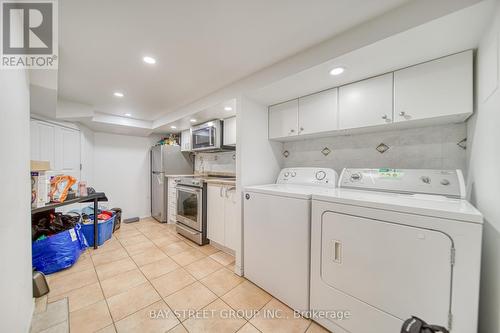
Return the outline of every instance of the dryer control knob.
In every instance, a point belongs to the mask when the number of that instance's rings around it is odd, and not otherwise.
[[[291,174],[289,172],[285,172],[284,175],[286,177],[287,177]]]
[[[447,179],[442,179],[441,182],[442,185],[446,186],[450,184],[450,181]]]
[[[295,177],[296,176],[296,172],[292,172],[291,175],[291,177]]]
[[[327,174],[323,171],[317,171],[315,175],[316,179],[321,181],[321,180],[325,179],[326,175]]]

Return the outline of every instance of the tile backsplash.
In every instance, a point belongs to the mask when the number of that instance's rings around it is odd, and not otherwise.
[[[230,152],[208,153],[197,153],[195,157],[195,172],[200,173],[218,172],[231,173],[236,173],[236,151],[228,151]]]
[[[309,166],[334,168],[339,174],[344,167],[389,168],[461,169],[466,176],[467,172],[466,150],[458,145],[467,136],[466,123],[455,124],[371,133],[328,137],[288,142],[284,143],[282,158],[284,167],[296,167]]]

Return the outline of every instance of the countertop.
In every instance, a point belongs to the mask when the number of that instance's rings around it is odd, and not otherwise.
[[[197,177],[201,178],[208,184],[221,185],[225,185],[236,186],[236,176],[234,173],[222,172],[213,172],[209,173],[205,173],[185,174],[173,174],[165,175],[166,178],[189,177]],[[226,177],[235,177],[229,179]]]

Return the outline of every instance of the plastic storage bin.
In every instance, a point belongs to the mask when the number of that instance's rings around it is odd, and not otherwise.
[[[116,215],[114,215],[107,220],[103,222],[98,222],[98,246],[102,245],[103,243],[111,238],[113,231],[114,222]],[[82,231],[90,247],[94,245],[94,223],[90,224],[86,224],[82,225]]]

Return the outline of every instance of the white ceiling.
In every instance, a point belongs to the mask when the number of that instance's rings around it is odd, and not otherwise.
[[[190,0],[106,0],[65,0],[60,2],[59,25],[60,55],[58,85],[59,98],[90,105],[98,112],[122,116],[127,112],[137,119],[154,120],[242,78],[409,1],[407,0],[251,0],[212,0],[208,1]],[[144,64],[141,59],[145,54],[157,58],[157,64],[152,66]],[[113,96],[113,92],[118,90],[126,95],[120,99]]]

